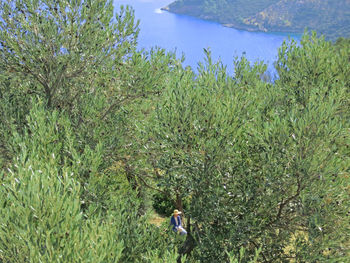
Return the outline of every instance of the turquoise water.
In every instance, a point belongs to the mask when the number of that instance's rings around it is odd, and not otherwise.
[[[278,49],[284,40],[288,40],[288,34],[269,33],[257,32],[251,32],[227,28],[215,22],[205,21],[188,16],[173,14],[159,9],[169,4],[173,0],[114,0],[115,7],[122,5],[131,5],[135,10],[136,18],[140,20],[139,48],[151,49],[151,47],[158,46],[173,51],[176,49],[178,55],[184,54],[186,58],[184,64],[196,69],[199,61],[203,61],[204,55],[203,48],[210,48],[214,59],[220,59],[224,64],[228,66],[229,71],[233,72],[233,60],[235,56],[240,56],[244,53],[250,62],[263,61],[268,64],[269,71],[274,73],[273,64],[277,57]],[[299,38],[294,35],[293,38]]]

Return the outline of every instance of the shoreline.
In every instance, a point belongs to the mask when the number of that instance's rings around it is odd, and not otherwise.
[[[169,6],[159,8],[163,11],[166,11],[170,13],[181,15],[184,15],[196,18],[201,20],[214,22],[219,24],[224,27],[251,32],[271,33],[284,34],[291,34],[302,35],[303,32],[296,31],[290,30],[277,30],[279,29],[273,30],[269,30],[265,28],[263,29],[257,27],[235,23],[222,23],[216,20],[191,14],[190,14],[186,12],[176,11],[172,10]]]

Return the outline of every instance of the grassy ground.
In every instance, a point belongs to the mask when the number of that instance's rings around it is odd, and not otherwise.
[[[167,218],[161,216],[154,211],[153,211],[150,217],[149,222],[149,223],[153,224],[157,226],[160,226],[163,222],[167,220]]]

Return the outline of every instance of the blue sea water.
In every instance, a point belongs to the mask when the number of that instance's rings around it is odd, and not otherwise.
[[[174,0],[114,0],[114,4],[117,9],[122,5],[129,5],[133,7],[135,11],[136,18],[140,20],[139,48],[144,48],[148,50],[152,47],[158,46],[170,51],[176,51],[179,56],[183,53],[185,56],[184,66],[191,66],[195,71],[199,61],[203,61],[204,57],[203,48],[210,48],[215,61],[219,59],[227,66],[229,71],[233,73],[233,61],[234,57],[244,54],[251,63],[258,61],[264,61],[268,66],[269,71],[274,74],[273,62],[277,60],[278,49],[284,40],[288,40],[288,34],[276,33],[250,32],[225,27],[217,23],[198,19],[190,16],[175,14],[159,9],[166,6]],[[301,37],[296,35],[290,36],[297,39]]]

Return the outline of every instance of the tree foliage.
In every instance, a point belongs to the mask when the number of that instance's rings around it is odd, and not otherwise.
[[[235,74],[228,74],[225,65],[211,60],[210,50],[205,50],[205,60],[195,73],[189,68],[184,69],[174,54],[161,49],[137,50],[138,24],[130,7],[122,7],[115,16],[111,1],[89,1],[19,0],[0,3],[0,194],[0,262],[206,262],[346,262],[349,258],[349,174],[350,170],[349,103],[350,79],[349,42],[340,38],[335,45],[306,32],[300,43],[289,41],[281,46],[275,65],[279,76],[273,84],[263,81],[267,66],[262,63],[251,64],[245,57],[235,58]],[[168,211],[177,208],[183,210],[188,234],[186,238],[175,235],[169,228],[168,219],[158,226],[149,223],[152,195],[168,201],[167,206],[153,205]]]
[[[261,256],[264,261],[288,261],[290,257],[308,261],[334,259],[345,260],[348,256],[348,232],[349,222],[342,220],[348,216],[349,206],[347,187],[349,167],[348,149],[349,137],[347,131],[349,127],[348,107],[349,67],[346,57],[332,55],[337,52],[330,43],[316,37],[304,36],[300,47],[293,42],[283,44],[276,65],[280,77],[273,85],[262,82],[261,76],[267,68],[258,64],[251,67],[244,57],[235,63],[235,74],[232,78],[226,74],[225,68],[212,62],[209,55],[205,66],[201,67],[197,76],[188,71],[168,85],[164,100],[157,109],[151,135],[158,153],[158,166],[164,173],[161,180],[166,188],[181,189],[182,196],[189,196],[191,203],[187,213],[194,221],[201,261],[210,262],[216,259],[226,260],[225,250],[239,250],[243,245],[247,250],[249,255],[253,255],[255,249],[261,248]],[[291,242],[293,236],[297,236],[295,246],[286,254],[286,249]]]
[[[113,22],[113,8],[112,1],[2,1],[0,10],[2,19],[0,23],[1,35],[1,45],[2,53],[1,60],[2,70],[6,72],[8,77],[26,77],[29,82],[33,82],[33,87],[26,92],[41,94],[47,100],[48,106],[63,106],[72,107],[72,103],[76,104],[82,94],[89,91],[81,80],[89,79],[94,82],[96,74],[105,75],[113,69],[113,64],[121,62],[122,58],[128,55],[135,46],[138,31],[131,10],[122,8],[120,13],[116,17],[116,22]]]

